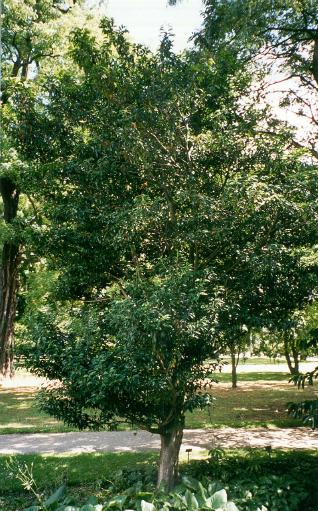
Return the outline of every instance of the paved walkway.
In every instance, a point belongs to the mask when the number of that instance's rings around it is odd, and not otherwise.
[[[159,436],[142,431],[135,432],[131,431],[122,431],[120,432],[84,432],[45,434],[26,434],[0,435],[0,454],[53,453],[69,452],[74,453],[97,452],[130,452],[158,450],[160,446]],[[233,448],[246,447],[264,447],[269,446],[273,448],[318,449],[318,431],[312,431],[305,428],[285,429],[267,429],[263,428],[245,429],[222,428],[213,430],[196,429],[192,430],[185,430],[181,453],[190,448],[194,451],[205,449],[210,449],[216,446]]]

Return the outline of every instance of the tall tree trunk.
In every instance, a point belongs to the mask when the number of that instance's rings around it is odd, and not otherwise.
[[[298,351],[294,345],[290,346],[289,345],[287,340],[285,338],[284,343],[284,353],[289,370],[291,375],[300,373],[299,372],[299,355]],[[291,356],[292,353],[292,358]],[[293,361],[292,359],[293,356]]]
[[[13,355],[14,333],[14,322],[16,311],[16,301],[18,282],[18,268],[20,256],[19,245],[13,241],[8,241],[3,244],[2,251],[0,273],[0,376],[12,376],[13,372]],[[16,186],[10,178],[5,177],[0,179],[0,191],[3,202],[3,216],[6,223],[11,224],[16,217],[19,200],[19,192]]]
[[[231,365],[232,383],[232,387],[233,389],[237,388],[237,369],[238,361],[236,358],[235,350],[231,348]]]
[[[314,46],[313,53],[312,68],[313,76],[317,84],[318,84],[318,39],[314,40]]]
[[[294,343],[293,342],[292,348],[292,352],[294,365],[293,372],[294,370],[293,374],[298,374],[299,372],[299,367],[300,355],[298,350]]]
[[[177,483],[179,475],[178,471],[179,455],[183,434],[183,428],[178,428],[164,434],[161,434],[161,446],[158,476],[157,485],[158,488],[163,480],[167,484],[168,489],[172,489]]]

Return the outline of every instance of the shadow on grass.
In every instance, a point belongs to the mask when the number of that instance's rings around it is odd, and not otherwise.
[[[23,433],[30,433],[66,432],[75,430],[66,426],[61,422],[40,411],[36,404],[36,392],[33,388],[5,389],[0,389],[0,434]]]

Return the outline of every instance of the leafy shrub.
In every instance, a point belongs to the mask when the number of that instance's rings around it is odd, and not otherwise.
[[[318,498],[316,484],[318,473],[318,461],[316,456],[303,452],[296,452],[286,453],[277,451],[252,449],[243,452],[239,451],[219,457],[216,462],[213,455],[207,460],[190,464],[186,468],[187,473],[194,477],[198,478],[202,481],[206,478],[211,478],[219,481],[220,486],[228,491],[241,511],[252,511],[263,506],[270,511],[296,511],[304,509],[308,511],[316,511],[318,507]]]
[[[318,400],[306,400],[299,403],[290,402],[287,404],[288,408],[288,414],[297,419],[302,419],[304,425],[308,426],[315,430],[318,428]]]
[[[84,503],[77,498],[67,497],[63,486],[46,501],[41,498],[38,504],[24,511],[138,511],[188,511],[214,510],[215,501],[211,498],[217,494],[221,500],[219,510],[262,511],[318,511],[318,491],[316,483],[318,476],[318,460],[316,455],[305,452],[284,452],[265,450],[224,451],[218,448],[207,460],[193,462],[182,466],[183,479],[182,484],[171,493],[166,493],[164,486],[159,491],[155,491],[156,468],[148,465],[144,470],[132,470],[124,469],[114,473],[110,481],[102,480],[99,504],[94,496]],[[235,503],[226,501],[228,494]],[[33,495],[42,493],[38,490]],[[24,488],[29,481],[25,481]]]
[[[234,502],[228,501],[227,493],[224,489],[216,490],[216,484],[210,483],[205,487],[198,481],[194,479],[185,477],[180,485],[172,492],[166,493],[164,485],[157,491],[148,492],[143,490],[141,481],[138,481],[134,486],[130,487],[123,493],[111,496],[107,501],[102,504],[98,504],[96,498],[92,496],[83,506],[78,507],[71,498],[65,496],[65,487],[61,486],[55,493],[42,503],[25,509],[24,511],[104,511],[108,510],[117,511],[167,511],[170,509],[181,511],[199,511],[203,510],[218,511],[239,511]]]

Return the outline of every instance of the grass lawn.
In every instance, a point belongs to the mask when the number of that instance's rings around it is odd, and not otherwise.
[[[262,381],[258,380],[257,382],[251,378],[250,380],[242,381],[237,389],[232,389],[230,385],[216,384],[212,391],[212,395],[216,398],[215,404],[211,410],[197,410],[192,414],[188,414],[187,423],[187,428],[212,427],[277,427],[292,427],[301,425],[300,421],[288,417],[286,410],[286,404],[290,401],[301,401],[305,399],[311,399],[318,396],[317,385],[300,390],[291,384],[279,381],[270,381],[266,378]]]
[[[227,426],[232,427],[249,427],[258,426],[289,427],[300,425],[300,421],[289,418],[286,413],[286,403],[290,401],[300,401],[304,399],[310,399],[318,395],[317,387],[307,387],[303,390],[299,390],[287,381],[289,376],[284,373],[264,373],[255,372],[251,373],[244,373],[238,389],[234,390],[230,388],[230,375],[225,373],[218,375],[220,383],[213,386],[212,393],[216,399],[214,407],[208,410],[198,411],[187,415],[186,427],[190,428],[213,427]],[[0,390],[0,434],[12,433],[61,432],[72,430],[62,423],[43,413],[37,409],[35,400],[36,392],[33,388],[4,389]]]
[[[245,372],[238,375],[238,383],[243,382],[273,381],[273,382],[282,381],[288,382],[291,376],[289,373],[281,372],[256,372]],[[228,373],[222,372],[224,373],[218,373],[214,375],[217,381],[221,383],[231,383],[231,373],[227,372]]]
[[[36,390],[30,387],[11,389],[0,389],[0,434],[19,433],[32,433],[41,432],[43,433],[72,431],[67,426],[44,413],[40,412],[36,405],[35,396],[36,398]]]
[[[249,357],[245,359],[240,357],[240,360],[239,365],[240,365],[244,366],[245,364],[252,365],[269,365],[286,364],[286,359],[284,358],[278,358],[260,357],[252,356],[254,357]],[[230,358],[225,356],[224,359],[226,362],[230,364]]]

